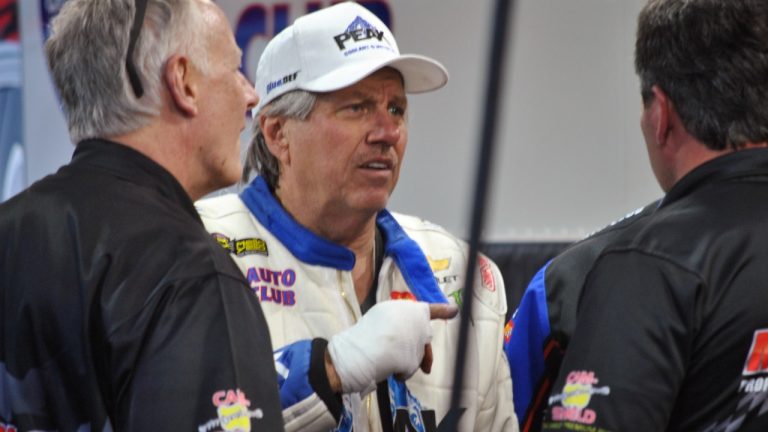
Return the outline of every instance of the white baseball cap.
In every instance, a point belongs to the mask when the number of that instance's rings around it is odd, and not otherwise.
[[[329,92],[348,87],[384,67],[392,67],[403,75],[405,92],[410,93],[428,92],[444,86],[448,79],[448,73],[441,63],[425,56],[409,54],[401,55],[393,35],[380,19],[358,3],[344,2],[301,17],[271,40],[263,52],[258,64],[255,87],[261,101],[254,110],[254,115],[274,99],[290,91],[298,89],[314,92]]]

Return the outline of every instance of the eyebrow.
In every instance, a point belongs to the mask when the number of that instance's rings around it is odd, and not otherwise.
[[[405,94],[401,96],[399,95],[394,96],[394,101],[399,104],[403,105],[407,105],[408,103],[408,99],[406,95]]]
[[[374,102],[375,98],[366,93],[359,91],[353,91],[344,95],[334,94],[329,94],[331,100],[348,99],[359,99],[365,102]],[[394,102],[403,105],[407,105],[407,96],[403,94],[404,95],[394,95],[389,102]]]

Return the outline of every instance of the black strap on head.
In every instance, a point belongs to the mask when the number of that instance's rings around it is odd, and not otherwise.
[[[141,98],[144,93],[143,87],[136,67],[133,59],[133,55],[138,38],[142,28],[146,11],[148,0],[135,0],[135,13],[130,35],[126,56],[126,70],[131,86],[136,97]]]
[[[474,296],[472,291],[487,198],[488,182],[491,176],[492,158],[496,135],[496,121],[499,105],[499,96],[502,92],[507,38],[508,34],[508,22],[514,19],[514,0],[496,0],[492,43],[489,53],[489,62],[483,119],[483,126],[480,132],[480,151],[477,169],[470,231],[468,263],[462,296],[461,318],[455,366],[455,371],[451,401],[451,407],[437,431],[456,431],[462,414],[465,409],[460,406],[466,359],[466,349],[468,341],[468,326],[472,320],[471,313]]]

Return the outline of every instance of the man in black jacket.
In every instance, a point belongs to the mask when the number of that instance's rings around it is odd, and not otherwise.
[[[552,383],[558,376],[563,356],[568,347],[576,322],[576,313],[584,282],[591,267],[603,251],[607,247],[631,225],[652,214],[659,205],[659,200],[634,211],[584,239],[575,243],[544,265],[531,280],[513,317],[508,324],[508,333],[505,339],[505,350],[509,360],[514,392],[514,405],[522,432],[540,431],[542,418],[552,391]]]
[[[569,344],[546,404],[542,430],[647,431],[768,431],[768,288],[768,203],[768,16],[768,3],[762,0],[650,0],[639,16],[635,59],[644,104],[641,125],[653,171],[666,194],[658,206],[609,232],[606,243],[581,249],[586,253],[598,252],[587,260],[566,289],[577,296],[568,303],[572,309],[558,309],[551,289],[544,296],[552,314],[571,314]],[[516,324],[513,334],[523,329]]]
[[[245,112],[257,103],[257,95],[239,71],[241,56],[223,13],[210,0],[69,0],[53,22],[53,34],[46,46],[47,57],[67,116],[71,137],[77,146],[71,162],[0,207],[0,323],[0,423],[7,430],[109,431],[283,430],[270,340],[263,314],[237,267],[205,230],[191,202],[207,193],[235,182],[240,174],[239,135],[245,124]]]

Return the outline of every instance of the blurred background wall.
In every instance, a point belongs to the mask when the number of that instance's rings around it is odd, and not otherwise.
[[[645,0],[519,0],[509,42],[500,127],[484,238],[488,253],[503,266],[513,304],[533,270],[564,246],[662,195],[650,169],[638,124],[641,104],[632,62],[636,15]],[[392,28],[402,52],[424,54],[442,61],[452,75],[447,87],[437,92],[409,97],[410,140],[400,181],[389,206],[393,210],[414,214],[441,225],[460,236],[467,236],[476,162],[493,1],[487,0],[360,0]],[[42,52],[48,23],[66,0],[0,0],[0,201],[12,195],[65,163],[73,151]],[[244,54],[243,70],[252,81],[260,52],[271,37],[303,13],[330,5],[331,1],[284,1],[217,0],[229,19]]]

